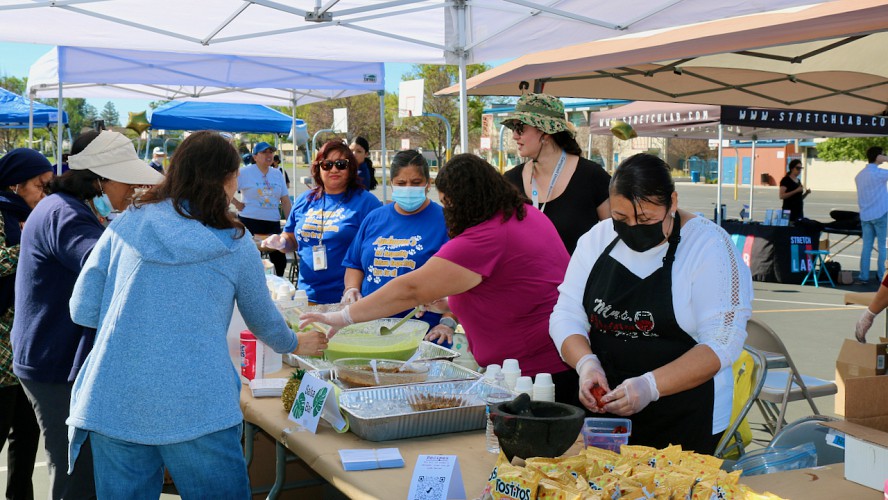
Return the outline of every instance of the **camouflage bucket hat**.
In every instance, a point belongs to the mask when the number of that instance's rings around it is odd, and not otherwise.
[[[521,123],[532,126],[547,134],[553,134],[567,130],[574,138],[576,134],[575,127],[565,119],[564,105],[559,98],[546,94],[531,94],[520,96],[515,108],[515,112],[501,123],[512,130],[517,123]]]

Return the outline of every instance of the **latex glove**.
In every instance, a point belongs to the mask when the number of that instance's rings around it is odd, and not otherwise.
[[[294,354],[312,356],[320,356],[328,345],[328,340],[326,334],[317,330],[313,329],[297,333],[298,344]]]
[[[454,330],[445,325],[439,324],[432,328],[426,335],[424,340],[431,342],[435,342],[440,345],[446,343],[452,344]]]
[[[273,234],[266,238],[262,241],[261,246],[273,250],[284,251],[286,247],[286,239],[279,234]]]
[[[423,305],[423,310],[439,314],[443,314],[451,312],[449,306],[447,297],[443,297],[428,304]]]
[[[867,308],[865,308],[855,327],[855,336],[858,342],[862,343],[866,343],[866,334],[871,327],[876,316]]]
[[[583,405],[591,411],[595,413],[605,413],[604,409],[598,406],[596,400],[593,396],[591,391],[596,384],[608,391],[609,387],[603,368],[597,356],[593,354],[588,354],[579,360],[577,364],[576,369],[579,375],[579,398]]]
[[[326,335],[327,339],[331,338],[342,328],[354,323],[349,313],[349,305],[346,305],[342,310],[334,312],[322,313],[303,313],[300,317],[299,329],[303,329],[310,328],[313,322],[331,326]]]
[[[659,400],[659,393],[656,384],[655,378],[651,372],[648,372],[639,377],[634,377],[627,379],[613,391],[604,396],[605,406],[606,411],[613,414],[623,416],[629,416],[639,412],[652,402]]]
[[[358,288],[350,288],[345,291],[340,302],[346,304],[350,304],[356,302],[362,298],[362,294]]]

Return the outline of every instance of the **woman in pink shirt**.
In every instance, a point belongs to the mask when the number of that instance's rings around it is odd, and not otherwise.
[[[528,204],[526,198],[482,158],[468,153],[456,156],[443,167],[436,180],[450,240],[421,268],[393,280],[379,290],[338,312],[324,314],[310,313],[302,316],[302,325],[315,321],[331,325],[335,330],[349,324],[382,318],[421,304],[445,303],[462,322],[473,354],[480,365],[500,364],[507,358],[517,358],[523,375],[534,376],[538,373],[552,373],[556,386],[556,400],[579,405],[577,399],[578,382],[576,373],[561,359],[549,335],[549,317],[558,298],[557,286],[563,281],[569,256],[555,228],[546,216]]]

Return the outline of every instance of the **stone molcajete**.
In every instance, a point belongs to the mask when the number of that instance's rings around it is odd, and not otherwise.
[[[536,457],[558,457],[568,450],[578,437],[584,421],[585,413],[583,409],[568,404],[539,401],[531,401],[527,394],[521,394],[512,401],[499,403],[490,408],[494,426],[494,433],[499,438],[500,447],[510,461],[515,455],[521,458]]]

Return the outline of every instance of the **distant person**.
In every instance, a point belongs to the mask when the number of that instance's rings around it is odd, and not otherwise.
[[[283,174],[285,181],[286,186],[289,191],[290,185],[290,179],[288,175],[286,170],[281,165],[281,161],[280,156],[276,154],[273,158],[272,166],[275,168],[280,170]],[[286,216],[287,214],[283,214]]]
[[[375,177],[375,170],[372,161],[369,157],[369,144],[366,138],[358,136],[353,141],[350,148],[358,164],[358,177],[364,188],[371,191],[377,187],[378,183]]]
[[[9,445],[7,449],[8,466],[5,498],[10,499],[34,499],[32,478],[40,436],[40,430],[34,410],[13,370],[13,359],[10,334],[14,316],[14,289],[19,256],[22,229],[34,207],[44,198],[46,186],[53,178],[53,169],[46,157],[38,151],[26,148],[19,148],[11,151],[0,159],[0,271],[0,357],[0,442],[0,448],[4,447],[9,437]]]
[[[799,178],[803,169],[802,163],[800,159],[792,159],[789,164],[787,174],[780,180],[779,197],[783,201],[781,209],[790,211],[790,221],[796,222],[804,218],[803,205],[803,200],[811,193],[811,189],[806,189],[802,184]]]
[[[239,212],[239,219],[253,235],[264,235],[279,234],[281,230],[280,222],[283,215],[290,214],[291,204],[284,178],[280,170],[271,168],[276,149],[267,142],[259,142],[253,147],[252,156],[254,163],[241,168],[238,178],[238,188],[242,195],[242,201],[235,198],[231,200]],[[269,259],[274,266],[276,276],[283,276],[287,263],[286,254],[271,249],[268,253]]]
[[[854,284],[868,284],[870,280],[870,265],[873,242],[877,245],[878,255],[877,263],[878,273],[877,279],[881,279],[885,274],[886,246],[886,233],[888,233],[888,189],[886,185],[888,181],[888,169],[879,168],[879,164],[888,160],[882,147],[874,146],[867,150],[866,155],[869,163],[859,172],[855,178],[862,232],[863,244],[860,262],[860,271],[857,279]]]
[[[357,162],[346,144],[338,140],[332,140],[325,143],[319,150],[311,167],[311,173],[315,187],[303,193],[298,197],[288,218],[283,232],[268,237],[262,244],[266,248],[279,250],[283,252],[295,251],[299,262],[298,288],[306,291],[309,301],[316,304],[339,303],[344,293],[344,279],[346,270],[343,264],[343,260],[363,221],[371,211],[381,206],[381,202],[361,186],[357,177]]]
[[[153,159],[149,162],[149,166],[156,170],[158,172],[162,174],[164,170],[164,165],[163,163],[166,157],[166,154],[162,147],[155,147],[153,150]]]
[[[559,98],[545,94],[525,94],[517,102],[514,113],[501,123],[512,131],[520,156],[529,160],[507,171],[504,177],[516,187],[541,211],[552,221],[569,254],[573,254],[578,239],[600,221],[610,217],[608,190],[610,177],[600,165],[582,157],[582,151],[575,138],[576,132],[574,126],[565,119],[564,105]]]

